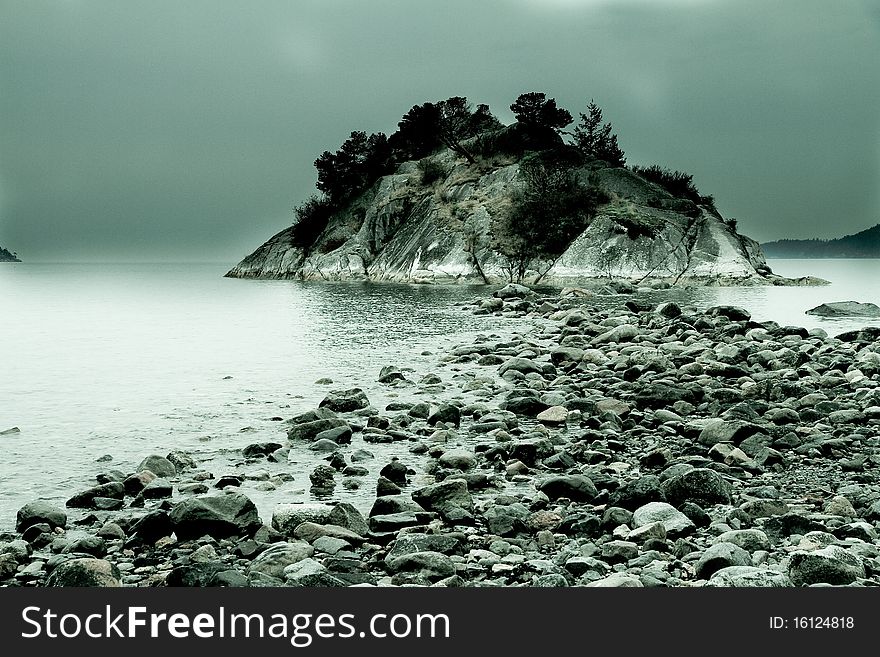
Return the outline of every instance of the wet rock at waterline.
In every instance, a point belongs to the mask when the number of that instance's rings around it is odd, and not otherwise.
[[[880,317],[880,306],[870,303],[851,301],[836,302],[824,303],[805,311],[805,314],[831,318],[838,317],[853,317],[876,318]]]

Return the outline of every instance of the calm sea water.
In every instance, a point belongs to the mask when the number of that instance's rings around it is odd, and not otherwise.
[[[486,292],[485,288],[249,281],[222,278],[226,265],[50,265],[22,263],[0,266],[0,431],[17,425],[22,433],[0,436],[0,530],[9,528],[20,505],[37,498],[59,501],[92,484],[95,473],[112,467],[128,472],[147,454],[182,449],[197,452],[222,474],[234,452],[250,442],[284,439],[283,427],[270,419],[314,408],[329,389],[315,381],[328,376],[340,387],[362,386],[379,408],[399,394],[375,383],[379,369],[386,364],[413,367],[419,375],[435,370],[446,381],[456,373],[438,366],[438,353],[474,334],[528,329],[533,323],[474,316],[454,305]],[[825,329],[831,334],[873,322],[825,320],[804,315],[804,310],[826,301],[853,300],[880,303],[880,261],[771,261],[775,272],[791,276],[811,274],[833,281],[831,286],[804,288],[722,288],[675,291],[677,299],[702,306],[728,302],[749,308],[756,318]],[[308,501],[308,473],[322,457],[304,454],[302,464],[267,466],[276,470],[297,470],[289,489],[253,494],[265,515],[278,500]],[[114,457],[110,464],[95,463],[105,453]]]

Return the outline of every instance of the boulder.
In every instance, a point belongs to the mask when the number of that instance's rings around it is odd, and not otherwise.
[[[294,441],[303,440],[312,441],[322,432],[341,427],[347,427],[348,425],[345,421],[339,418],[323,418],[295,424],[288,429],[287,436],[290,441]]]
[[[167,458],[163,456],[154,454],[146,457],[135,470],[139,472],[147,470],[153,473],[158,477],[162,477],[167,478],[176,476],[177,470],[174,464]]]
[[[162,510],[155,510],[147,513],[136,520],[131,526],[128,531],[129,540],[133,544],[140,542],[148,544],[152,544],[161,538],[171,535],[174,531],[170,518],[168,513]]]
[[[598,344],[607,343],[618,343],[629,342],[635,339],[640,333],[639,329],[635,326],[624,324],[615,327],[595,337],[593,341]]]
[[[66,560],[54,568],[46,581],[46,586],[51,587],[119,587],[121,575],[115,565],[103,559],[83,557]]]
[[[694,523],[685,514],[666,502],[650,502],[634,510],[632,518],[632,527],[637,528],[658,522],[662,523],[669,537],[674,538],[690,534],[695,528]]]
[[[109,499],[121,501],[124,497],[124,485],[120,482],[111,482],[99,485],[78,493],[66,501],[67,508],[99,508],[106,505],[99,504],[95,499]]]
[[[383,477],[396,484],[401,486],[406,485],[406,481],[408,470],[406,466],[395,458],[381,469],[379,474]]]
[[[242,449],[242,455],[246,458],[256,458],[265,457],[283,447],[280,443],[272,442],[264,442],[260,443],[255,443],[247,445],[246,447]]]
[[[240,536],[255,531],[261,524],[257,509],[253,502],[242,493],[234,492],[220,495],[194,497],[178,503],[170,513],[170,518],[174,532],[180,540],[184,540],[209,535],[215,538],[223,538],[231,536]]]
[[[404,554],[388,561],[387,566],[392,573],[399,573],[404,572],[414,574],[429,580],[436,580],[454,575],[456,571],[454,562],[447,556],[438,552],[430,551],[423,551]]]
[[[334,505],[327,519],[328,523],[342,527],[355,533],[362,536],[366,536],[369,530],[367,522],[359,510],[349,503],[342,502]]]
[[[406,380],[403,374],[396,366],[390,365],[381,367],[378,379],[379,383],[391,383],[400,380]]]
[[[650,502],[664,502],[665,498],[659,477],[652,475],[645,475],[622,485],[613,492],[609,499],[609,505],[634,510]]]
[[[749,553],[733,543],[720,542],[712,545],[701,555],[695,566],[696,575],[700,578],[707,579],[718,570],[731,566],[753,566]]]
[[[317,503],[281,503],[274,508],[271,523],[273,528],[285,536],[291,536],[298,525],[304,522],[311,522],[322,524],[329,522],[331,514],[335,507],[329,504]]]
[[[466,481],[459,479],[447,479],[438,483],[430,485],[412,492],[412,499],[425,509],[438,512],[446,520],[450,522],[468,522],[473,520],[473,501],[468,489]]]
[[[248,581],[242,574],[223,563],[215,561],[176,566],[168,574],[165,581],[167,587],[190,587],[195,588],[218,587],[245,587],[249,585]]]
[[[751,553],[760,550],[769,550],[771,546],[768,536],[762,531],[758,529],[753,528],[747,529],[733,530],[722,533],[713,540],[717,543],[724,542],[733,544]]]
[[[173,487],[170,481],[162,478],[156,478],[146,485],[141,492],[142,497],[145,499],[158,499],[171,497],[173,493]]]
[[[363,390],[359,388],[351,388],[353,389],[331,391],[320,403],[318,407],[328,409],[335,412],[351,412],[363,409],[369,406],[369,401]]]
[[[523,374],[534,373],[543,374],[543,368],[537,363],[529,359],[518,357],[511,357],[503,363],[499,369],[499,375],[503,376],[507,372],[513,370]]]
[[[585,586],[589,587],[610,588],[633,587],[638,588],[644,586],[639,578],[635,575],[618,572],[597,580],[590,582]]]
[[[792,583],[787,574],[766,568],[751,566],[728,566],[715,571],[704,586],[713,587],[737,587],[750,588],[754,587],[775,588],[792,587]]]
[[[32,525],[40,523],[46,523],[52,528],[65,528],[67,523],[67,514],[63,509],[55,505],[41,500],[36,500],[25,505],[17,512],[16,521],[16,531],[23,532]]]
[[[320,432],[314,436],[314,441],[328,440],[340,445],[350,443],[353,435],[352,428],[346,424],[345,425],[339,426],[329,429]]]
[[[126,478],[123,482],[126,495],[135,496],[139,493],[150,483],[157,478],[157,475],[151,471],[147,470],[144,470],[133,474]]]
[[[350,543],[358,544],[364,541],[364,537],[352,531],[342,527],[330,524],[318,524],[310,522],[302,522],[294,530],[294,536],[299,539],[311,543],[320,538],[327,537],[342,539]]]
[[[811,551],[797,551],[791,554],[789,565],[788,574],[793,584],[797,586],[815,584],[846,585],[866,576],[865,566],[861,557],[837,545],[830,545],[822,549]]]
[[[706,422],[698,437],[698,442],[707,446],[712,446],[718,443],[728,443],[739,444],[744,440],[757,432],[760,428],[750,423],[738,420],[726,420],[718,418],[712,418]]]
[[[488,531],[492,534],[500,536],[506,536],[511,535],[525,528],[526,521],[530,514],[529,509],[521,503],[517,503],[506,505],[496,504],[488,508],[483,515]]]
[[[568,409],[560,405],[552,406],[538,413],[537,418],[538,421],[549,425],[558,425],[565,424],[568,417]]]
[[[502,288],[493,292],[493,297],[502,299],[519,298],[525,298],[534,294],[528,287],[513,283],[509,283]]]
[[[286,567],[310,557],[314,554],[314,548],[306,542],[302,541],[274,543],[258,555],[251,563],[248,568],[248,575],[255,573],[260,573],[280,579],[284,579],[284,572]]]
[[[741,307],[728,305],[720,305],[709,308],[705,311],[707,315],[714,317],[722,316],[732,321],[748,321],[751,317],[751,313]]]
[[[450,449],[443,453],[438,460],[439,464],[444,467],[464,471],[470,470],[474,468],[476,463],[476,458],[473,452],[465,449]]]
[[[563,497],[580,502],[590,502],[599,492],[589,477],[580,474],[550,476],[544,479],[538,483],[537,488],[553,500]]]
[[[440,422],[450,424],[456,427],[460,427],[460,420],[461,414],[459,408],[452,404],[442,404],[435,410],[430,413],[426,419],[429,425],[434,425]]]
[[[668,502],[676,506],[688,501],[694,502],[701,505],[730,504],[732,497],[732,488],[717,472],[703,468],[696,468],[669,478],[663,482],[662,489]]]

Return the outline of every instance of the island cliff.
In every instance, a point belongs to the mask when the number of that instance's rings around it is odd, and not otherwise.
[[[650,178],[651,169],[623,167],[620,161],[610,163],[567,144],[557,132],[535,130],[520,122],[495,128],[435,151],[424,157],[395,163],[392,169],[335,208],[309,245],[297,238],[297,224],[277,233],[228,272],[229,277],[416,282],[499,282],[514,279],[509,264],[496,247],[496,225],[522,193],[526,169],[536,166],[561,170],[583,188],[591,190],[598,201],[589,218],[553,257],[531,260],[520,282],[567,285],[598,278],[621,277],[633,280],[692,281],[711,284],[784,284],[792,282],[772,274],[757,242],[737,232],[734,222],[723,219],[711,197],[683,194]]]

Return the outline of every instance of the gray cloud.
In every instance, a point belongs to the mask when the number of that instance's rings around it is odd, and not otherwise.
[[[511,120],[506,106],[522,91],[545,90],[575,114],[592,97],[606,109],[631,163],[659,163],[693,173],[702,192],[714,194],[723,213],[737,217],[744,232],[762,240],[788,236],[831,236],[859,230],[880,221],[880,81],[875,63],[880,59],[880,16],[875,2],[672,0],[661,2],[590,0],[512,0],[423,2],[384,0],[368,2],[266,1],[246,3],[94,0],[37,2],[4,2],[0,19],[0,243],[32,260],[133,258],[140,260],[185,259],[234,261],[290,222],[292,207],[314,190],[313,160],[323,149],[334,148],[354,129],[392,131],[402,113],[415,103],[458,95],[489,103],[502,119]]]

